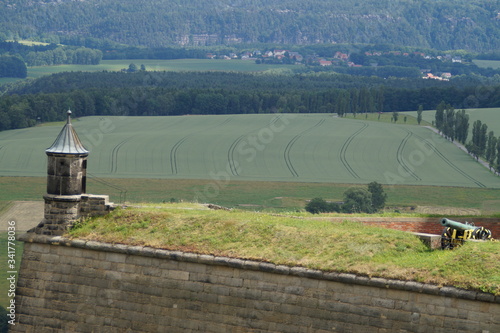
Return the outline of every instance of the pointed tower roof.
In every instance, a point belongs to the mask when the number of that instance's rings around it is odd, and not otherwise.
[[[83,145],[77,135],[71,123],[71,112],[69,109],[67,112],[67,122],[52,145],[44,152],[55,154],[74,154],[79,155],[88,154],[89,152]]]

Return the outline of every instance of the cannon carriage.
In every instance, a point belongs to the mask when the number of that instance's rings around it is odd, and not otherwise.
[[[463,244],[467,240],[492,240],[492,234],[490,230],[483,227],[477,227],[471,224],[467,223],[463,223],[451,220],[443,217],[440,221],[445,228],[442,233],[441,238],[441,249],[452,249]]]

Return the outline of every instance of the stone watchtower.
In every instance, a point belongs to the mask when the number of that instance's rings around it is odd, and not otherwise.
[[[89,152],[82,144],[71,123],[71,111],[67,111],[67,122],[52,145],[45,151],[48,157],[47,180],[47,192],[44,196],[45,205],[44,212],[44,220],[31,231],[38,234],[53,235],[63,235],[79,218],[90,215],[100,215],[104,214],[112,209],[108,196],[86,195],[86,179],[87,159]]]

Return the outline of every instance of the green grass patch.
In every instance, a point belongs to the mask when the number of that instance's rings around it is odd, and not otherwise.
[[[5,207],[9,201],[31,201],[44,200],[42,198],[46,191],[46,177],[0,177],[0,188],[2,189],[0,192],[0,198],[1,206]]]
[[[131,202],[143,202],[160,203],[173,201],[194,202],[199,192],[214,193],[201,203],[211,203],[229,207],[236,207],[248,210],[265,211],[291,211],[295,212],[303,210],[307,201],[315,197],[321,197],[330,201],[342,201],[344,192],[351,187],[360,185],[327,183],[241,181],[233,181],[215,188],[212,180],[194,179],[162,179],[106,178],[97,180],[90,178],[88,182],[88,192],[96,194],[108,194],[113,202],[118,203],[122,201]],[[458,209],[456,215],[460,215],[460,210],[464,208],[480,210],[489,215],[500,213],[500,189],[451,187],[433,186],[406,186],[401,185],[383,187],[388,195],[387,206],[395,207],[414,206],[451,207]],[[41,200],[46,190],[46,177],[0,177],[0,203],[6,205],[8,201],[23,200]]]
[[[236,59],[227,60],[217,59],[186,59],[164,60],[138,59],[128,59],[124,60],[102,60],[99,65],[66,65],[28,67],[28,78],[37,78],[46,75],[63,72],[82,71],[88,72],[103,71],[120,71],[128,68],[131,63],[136,64],[138,68],[142,65],[146,66],[146,71],[224,71],[247,72],[260,72],[272,70],[284,70],[283,65],[277,65],[257,64],[253,61],[249,61]]]
[[[368,276],[417,281],[484,291],[499,294],[500,249],[497,243],[469,243],[455,251],[431,251],[416,237],[409,233],[367,226],[353,222],[333,223],[324,221],[293,218],[239,210],[227,211],[208,210],[201,206],[196,210],[192,207],[184,208],[182,204],[167,204],[156,208],[151,207],[119,209],[104,217],[91,218],[77,225],[70,233],[70,237],[104,242],[146,246],[263,261],[292,266],[300,266],[328,271],[347,272]]]
[[[9,209],[11,206],[12,205],[10,201],[2,200],[0,200],[0,215]]]
[[[499,69],[500,67],[500,61],[498,60],[480,60],[476,59],[472,61],[474,62],[473,63],[477,65],[478,67],[487,68]]]
[[[24,79],[18,78],[13,78],[1,77],[0,80],[0,85],[7,84],[23,80]]]

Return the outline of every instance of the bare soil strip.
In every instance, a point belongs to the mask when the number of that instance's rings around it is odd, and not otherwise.
[[[34,227],[43,219],[44,211],[44,201],[15,201],[11,207],[6,211],[0,215],[0,232],[4,232],[7,231],[8,223],[10,221],[16,221],[16,232],[26,231]]]

